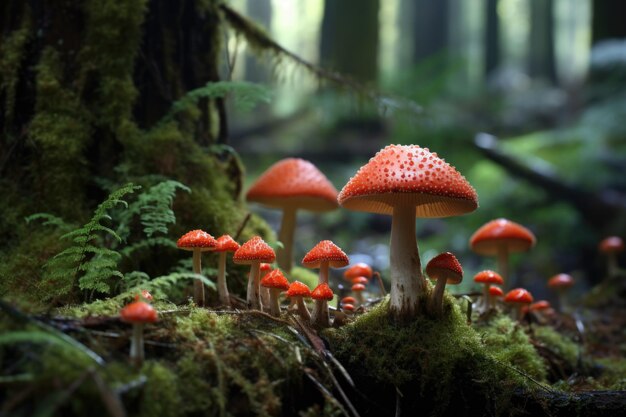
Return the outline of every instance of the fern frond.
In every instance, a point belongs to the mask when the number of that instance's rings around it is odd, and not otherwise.
[[[203,275],[187,272],[176,272],[170,274],[158,277],[146,282],[142,282],[135,286],[118,295],[116,298],[126,298],[131,297],[138,293],[142,289],[147,290],[154,294],[166,294],[176,287],[184,284],[187,285],[189,281],[192,281],[196,279],[200,280],[205,285],[211,289],[215,290],[216,288],[215,283],[211,281]]]
[[[68,230],[71,228],[75,227],[75,225],[67,223],[65,220],[57,216],[47,213],[36,213],[26,217],[25,220],[28,223],[39,220],[42,220],[42,225],[47,226],[51,226],[56,227],[60,230]]]

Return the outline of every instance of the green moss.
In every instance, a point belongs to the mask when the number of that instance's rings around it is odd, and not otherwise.
[[[565,361],[569,368],[574,369],[577,365],[580,348],[578,344],[568,337],[558,332],[551,327],[547,326],[536,326],[533,330],[533,335],[534,339],[542,344]]]
[[[144,364],[141,373],[146,376],[146,384],[143,388],[140,399],[139,410],[138,415],[144,417],[152,417],[156,416],[173,417],[180,415],[179,411],[183,400],[177,392],[180,387],[182,381],[176,373],[168,367],[156,361],[149,361]]]

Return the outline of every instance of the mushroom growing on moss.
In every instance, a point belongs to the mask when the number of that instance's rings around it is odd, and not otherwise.
[[[234,263],[239,264],[250,265],[250,270],[247,288],[247,303],[249,309],[253,309],[262,310],[262,306],[260,296],[260,266],[261,262],[270,263],[275,260],[275,254],[272,248],[259,236],[255,236],[242,245],[235,253],[233,257]]]
[[[202,273],[201,258],[201,253],[205,251],[210,251],[214,249],[217,244],[216,240],[209,234],[198,228],[187,233],[178,239],[177,244],[178,248],[185,250],[192,251],[193,255],[193,273],[201,275]],[[199,280],[194,280],[194,302],[199,306],[204,306],[205,302],[204,289],[204,284]]]
[[[303,283],[299,281],[295,281],[291,283],[286,293],[287,297],[291,298],[296,300],[296,304],[298,313],[303,320],[310,321],[311,317],[310,313],[304,302],[303,298],[308,298],[311,296],[311,292],[309,288]]]
[[[134,301],[120,310],[120,317],[122,321],[133,324],[133,332],[131,340],[130,357],[131,361],[138,367],[141,366],[144,359],[144,346],[143,329],[145,324],[156,322],[158,318],[158,313],[151,305],[143,301]]]
[[[506,283],[509,279],[509,253],[526,252],[535,245],[536,239],[534,235],[530,230],[519,224],[504,218],[500,218],[489,222],[480,227],[470,238],[470,246],[473,251],[481,255],[492,256],[497,256],[498,271]],[[509,287],[512,283],[507,283]]]
[[[371,279],[373,275],[373,271],[371,267],[365,263],[361,262],[350,266],[344,271],[344,279],[352,283],[352,280],[357,277],[364,277],[368,279]]]
[[[329,267],[338,268],[344,267],[349,264],[348,256],[336,245],[331,240],[323,240],[313,247],[304,257],[301,264],[307,268],[318,268],[320,269],[319,273],[318,284],[328,283]]]
[[[293,261],[292,256],[293,239],[296,222],[296,211],[302,209],[317,212],[331,211],[337,208],[337,190],[330,182],[311,162],[298,158],[287,158],[276,163],[266,170],[252,186],[248,191],[246,197],[247,201],[256,202],[271,207],[282,209],[282,221],[279,234],[279,240],[283,243],[283,248],[277,250],[277,264],[285,273],[289,274],[291,270]]]
[[[474,277],[474,282],[481,284],[483,284],[483,293],[481,307],[481,311],[484,312],[495,306],[494,304],[494,300],[491,295],[491,284],[502,285],[504,282],[503,278],[496,272],[491,270],[485,270],[477,273]]]
[[[562,312],[566,312],[569,308],[567,301],[566,294],[570,288],[574,285],[574,280],[572,276],[568,274],[564,273],[559,274],[555,275],[548,280],[547,286],[551,289],[557,292],[558,297],[559,301],[559,308]]]
[[[415,145],[390,145],[380,151],[350,179],[341,191],[338,198],[339,204],[347,209],[391,215],[392,219],[390,243],[390,276],[391,280],[390,303],[390,312],[399,319],[409,319],[415,315],[418,310],[419,302],[425,291],[426,284],[422,271],[416,239],[416,217],[429,218],[455,216],[474,211],[479,206],[475,190],[457,170],[429,150]]]
[[[445,252],[436,256],[429,261],[426,267],[426,274],[433,280],[437,281],[431,297],[430,309],[436,314],[440,316],[443,312],[443,296],[446,284],[458,285],[462,280],[463,276],[463,270],[457,258],[451,252]]]
[[[609,277],[617,275],[619,270],[617,259],[618,254],[624,251],[625,245],[623,241],[620,237],[616,236],[611,236],[602,240],[599,245],[599,251],[604,254],[607,258],[607,273]]]
[[[275,317],[280,317],[280,309],[279,300],[280,292],[285,291],[289,289],[289,283],[283,274],[279,269],[275,269],[267,274],[261,279],[261,286],[269,290],[269,310],[271,315]]]
[[[240,245],[229,235],[223,235],[216,239],[216,246],[214,251],[219,253],[218,265],[217,288],[220,301],[224,306],[230,307],[230,297],[226,281],[226,275],[225,271],[226,263],[226,256],[227,252],[234,252],[239,249]]]
[[[521,288],[517,288],[510,291],[506,294],[504,298],[504,302],[509,304],[513,306],[515,313],[515,318],[519,321],[521,321],[523,317],[523,307],[529,305],[533,302],[533,298],[530,292],[525,289]]]
[[[315,302],[313,313],[311,317],[311,325],[324,328],[330,327],[330,321],[328,309],[328,301],[333,299],[334,294],[327,283],[321,283],[311,292],[311,297]]]

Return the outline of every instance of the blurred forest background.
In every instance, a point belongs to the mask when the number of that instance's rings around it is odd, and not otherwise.
[[[493,218],[505,217],[529,227],[539,240],[531,252],[512,256],[514,286],[525,286],[539,298],[551,298],[544,287],[548,277],[564,271],[577,278],[574,297],[580,296],[605,276],[604,259],[597,251],[597,244],[604,236],[626,234],[626,54],[626,3],[620,0],[440,0],[435,2],[422,0],[233,0],[230,6],[258,22],[281,45],[306,60],[341,73],[389,95],[390,99],[371,100],[353,92],[320,87],[319,81],[285,62],[277,66],[272,57],[255,55],[234,33],[226,37],[228,55],[224,72],[234,80],[245,80],[272,85],[272,102],[248,113],[232,108],[229,119],[230,144],[243,156],[248,184],[277,159],[295,155],[314,162],[339,189],[378,150],[389,143],[418,144],[437,152],[465,175],[478,191],[480,207],[475,213],[457,218],[418,220],[418,241],[424,264],[440,251],[453,251],[465,267],[466,279],[461,291],[470,290],[472,275],[483,268],[495,268],[495,259],[479,257],[468,250],[468,239],[479,226]],[[353,261],[365,261],[384,271],[388,263],[387,242],[390,218],[340,209],[324,215],[300,214],[295,249],[296,261],[320,239],[332,239],[348,253]],[[278,228],[280,213],[253,205],[253,209]],[[413,100],[419,107],[393,101],[393,97]]]

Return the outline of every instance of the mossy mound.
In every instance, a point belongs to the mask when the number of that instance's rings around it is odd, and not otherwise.
[[[324,333],[335,355],[347,368],[356,382],[357,389],[364,397],[362,415],[393,415],[393,408],[388,407],[399,399],[400,408],[405,415],[496,415],[507,409],[506,414],[512,413],[510,401],[515,389],[530,388],[536,384],[522,375],[528,373],[537,376],[536,362],[541,363],[539,356],[521,361],[514,361],[515,355],[501,353],[513,349],[513,345],[525,342],[530,352],[532,348],[527,339],[512,340],[508,347],[502,342],[498,352],[493,352],[493,347],[484,341],[480,334],[467,324],[464,316],[450,298],[446,298],[446,315],[441,318],[430,317],[426,314],[421,314],[408,323],[399,323],[393,320],[388,313],[388,302],[381,303],[371,311],[342,328],[329,330]]]

